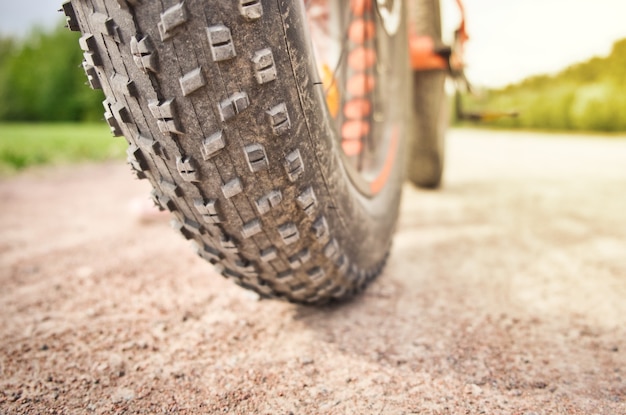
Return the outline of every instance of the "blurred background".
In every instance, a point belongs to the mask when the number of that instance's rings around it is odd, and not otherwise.
[[[491,121],[487,126],[561,131],[620,132],[626,129],[626,90],[626,26],[623,22],[626,11],[626,3],[622,0],[532,0],[518,1],[486,0],[464,0],[470,37],[466,52],[467,75],[480,93],[464,99],[469,110],[518,111],[521,116]],[[79,34],[63,29],[64,19],[57,11],[61,2],[52,0],[23,0],[19,2],[0,1],[0,170],[5,173],[33,165],[85,159],[103,159],[123,156],[125,142],[111,139],[102,118],[102,94],[85,86],[86,78],[80,66],[82,58],[77,42]],[[450,36],[460,20],[455,0],[441,0],[445,32]]]
[[[466,102],[478,110],[519,111],[519,118],[503,118],[492,123],[497,126],[545,130],[613,132],[626,130],[626,54],[626,27],[623,23],[626,12],[626,2],[619,0],[536,0],[514,1],[488,0],[464,0],[469,36],[466,51],[467,63],[466,72],[469,80],[481,90],[477,97],[467,97]],[[458,21],[457,7],[454,0],[441,0],[445,27],[450,34]]]

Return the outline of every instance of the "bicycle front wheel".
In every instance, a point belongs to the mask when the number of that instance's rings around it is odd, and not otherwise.
[[[277,297],[301,303],[320,303],[347,297],[360,290],[380,272],[387,257],[398,210],[403,168],[402,152],[409,101],[406,32],[402,2],[362,0],[348,2],[278,0],[198,1],[74,0],[64,5],[70,28],[82,30],[81,46],[85,52],[84,67],[92,86],[105,90],[105,116],[114,134],[126,136],[130,164],[139,177],[151,181],[155,202],[173,213],[175,227],[196,246],[199,255],[218,267],[224,276],[267,297]],[[331,52],[323,51],[324,39],[330,39]]]

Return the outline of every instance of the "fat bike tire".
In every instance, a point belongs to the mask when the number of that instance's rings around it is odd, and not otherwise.
[[[415,185],[419,187],[433,189],[441,186],[443,177],[445,156],[445,136],[449,121],[449,102],[445,93],[444,87],[447,74],[444,69],[413,71],[413,123],[414,133],[410,145],[409,158],[407,162],[407,178]],[[411,23],[417,35],[431,37],[436,44],[440,44],[442,40],[440,9],[439,0],[414,0],[412,8]]]
[[[306,12],[303,0],[165,0],[161,1],[119,0],[73,0],[63,5],[70,30],[81,30],[80,46],[84,52],[83,66],[91,86],[105,91],[105,117],[114,135],[127,138],[129,164],[137,176],[152,183],[155,204],[173,213],[173,227],[194,245],[198,254],[237,284],[269,298],[280,298],[299,303],[315,304],[344,299],[362,290],[382,269],[387,259],[398,212],[403,175],[403,124],[411,104],[405,85],[411,81],[408,66],[405,21],[392,36],[376,21],[377,44],[393,45],[396,52],[386,52],[387,66],[400,68],[383,93],[394,98],[395,109],[388,112],[381,134],[394,130],[397,136],[381,157],[388,160],[378,176],[357,179],[348,170],[336,127],[331,123],[306,24]],[[363,183],[370,184],[370,191],[363,191]]]

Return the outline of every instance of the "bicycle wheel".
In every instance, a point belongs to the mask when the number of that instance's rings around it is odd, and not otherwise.
[[[444,90],[444,85],[447,74],[445,70],[436,69],[414,71],[413,76],[413,120],[415,133],[411,140],[407,172],[408,179],[417,186],[428,188],[438,188],[441,184],[444,170],[445,152],[445,135],[449,122],[449,103]],[[441,44],[442,35],[439,0],[415,0],[411,8],[411,23],[414,33],[419,36],[426,36],[431,38],[435,44]]]
[[[350,1],[349,5],[338,1],[252,0],[142,2],[135,0],[74,0],[64,5],[70,28],[82,30],[80,44],[85,53],[84,67],[91,86],[105,90],[105,116],[114,134],[126,136],[130,165],[139,177],[151,181],[155,203],[173,213],[174,227],[195,244],[198,254],[216,266],[225,277],[266,297],[276,297],[303,303],[319,303],[345,298],[359,291],[381,271],[387,257],[398,210],[403,170],[402,153],[405,118],[409,104],[405,90],[409,77],[403,3],[395,0],[375,3],[371,0]],[[335,49],[327,54],[316,32],[323,30]]]

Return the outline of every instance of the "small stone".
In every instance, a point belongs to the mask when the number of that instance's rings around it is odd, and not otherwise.
[[[175,367],[177,368],[173,368],[170,372],[170,375],[175,379],[184,379],[185,377],[185,373],[183,369],[179,367]]]
[[[107,370],[109,367],[110,366],[106,363],[99,363],[95,368],[95,370],[99,372],[103,372]]]
[[[465,390],[466,394],[470,394],[476,396],[482,394],[482,389],[479,385],[472,383],[473,384],[468,384],[465,386]]]
[[[243,291],[242,294],[245,299],[249,301],[256,302],[261,300],[261,296],[257,293],[252,291],[246,290],[247,291]]]
[[[125,368],[126,364],[122,356],[118,354],[113,354],[109,356],[109,360],[108,365],[111,370],[111,374],[115,376],[121,377],[125,375]]]
[[[112,395],[111,399],[114,404],[130,401],[134,399],[135,395],[133,390],[126,388],[120,388]]]
[[[84,267],[79,267],[76,271],[76,276],[81,279],[85,279],[90,277],[92,276],[94,272],[93,268],[86,266],[82,266]]]
[[[305,356],[300,358],[300,363],[303,365],[309,365],[314,363],[314,359],[308,356]]]

